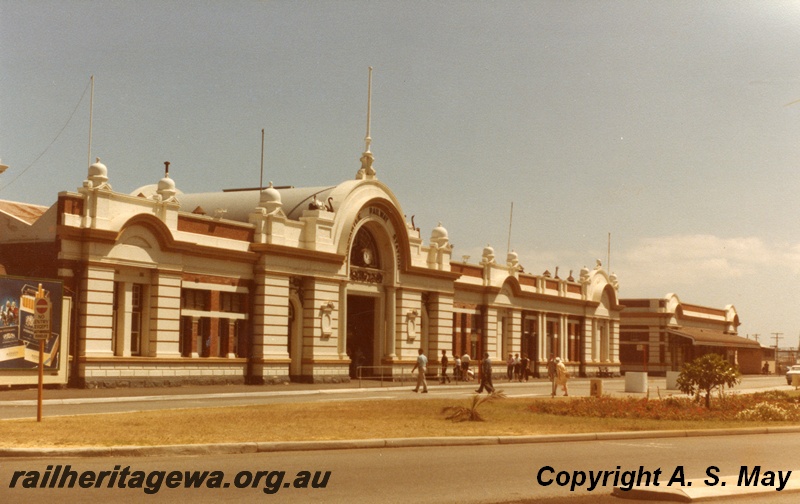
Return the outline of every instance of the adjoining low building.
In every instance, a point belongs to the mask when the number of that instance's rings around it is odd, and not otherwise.
[[[196,194],[181,193],[167,170],[158,184],[144,186],[129,194],[113,191],[107,167],[99,161],[89,166],[87,178],[76,191],[64,191],[50,208],[4,201],[0,207],[0,261],[8,275],[63,280],[64,293],[75,300],[71,319],[70,380],[80,387],[172,385],[191,383],[276,383],[292,380],[317,382],[350,380],[359,370],[365,375],[397,375],[413,366],[419,347],[434,361],[444,349],[448,355],[468,353],[476,360],[486,351],[505,370],[504,358],[508,352],[529,354],[534,372],[540,375],[551,352],[565,359],[574,373],[591,374],[601,369],[619,373],[618,347],[620,311],[617,280],[600,267],[582,269],[579,278],[524,274],[515,253],[498,263],[490,246],[485,249],[479,264],[451,261],[452,247],[445,227],[434,227],[427,245],[415,224],[408,222],[397,198],[377,177],[368,143],[355,178],[329,187],[281,187]]]
[[[684,303],[674,294],[668,294],[663,298],[624,299],[619,302],[625,307],[621,315],[620,346],[620,358],[622,371],[646,371],[651,374],[662,375],[669,371],[680,371],[683,364],[708,353],[720,354],[739,367],[741,372],[747,374],[757,374],[761,372],[763,356],[760,344],[756,341],[740,337],[736,331],[740,323],[737,311],[731,304],[722,309]]]

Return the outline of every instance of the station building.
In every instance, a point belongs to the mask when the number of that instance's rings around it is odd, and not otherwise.
[[[756,341],[740,337],[737,331],[740,324],[738,313],[732,304],[722,308],[715,308],[682,302],[676,294],[671,293],[661,298],[627,299],[621,301],[625,308],[621,315],[620,346],[621,371],[646,371],[653,375],[664,375],[668,371],[680,371],[683,364],[708,353],[722,354],[730,363],[738,365],[742,374],[757,374],[761,372],[763,357],[761,345]]]
[[[485,247],[479,262],[454,261],[448,233],[441,224],[426,234],[409,222],[397,198],[377,177],[368,143],[355,178],[330,187],[274,187],[195,194],[182,194],[166,167],[163,179],[126,194],[112,189],[112,172],[99,160],[89,167],[87,177],[76,190],[61,192],[51,207],[4,201],[0,205],[0,263],[9,276],[61,279],[65,295],[73,298],[68,366],[71,385],[83,387],[139,386],[220,383],[334,382],[351,380],[359,367],[364,375],[396,376],[412,367],[420,347],[430,358],[429,373],[443,350],[450,356],[468,353],[475,360],[488,351],[499,371],[508,352],[528,354],[535,376],[546,376],[545,363],[551,353],[566,360],[573,374],[592,375],[600,369],[620,373],[620,306],[617,280],[599,265],[581,269],[578,277],[525,273],[514,252],[499,260],[490,246]]]

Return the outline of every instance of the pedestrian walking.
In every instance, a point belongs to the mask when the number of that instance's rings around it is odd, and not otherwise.
[[[447,376],[448,366],[448,358],[446,354],[446,350],[442,350],[442,354],[440,362],[441,362],[441,376],[440,381],[443,385],[445,382],[450,383],[451,379]]]
[[[458,383],[458,381],[462,381],[462,368],[461,359],[455,353],[453,354],[454,360],[454,378]]]
[[[551,397],[555,397],[557,388],[557,370],[554,353],[551,353],[550,357],[547,363],[547,368],[548,378],[551,382]]]
[[[411,371],[412,373],[416,370],[418,370],[417,385],[413,392],[418,392],[421,385],[423,388],[423,393],[428,393],[427,387],[426,376],[427,366],[428,360],[424,353],[422,349],[418,349],[418,356],[415,364]]]
[[[512,353],[508,353],[507,362],[506,360],[507,368],[507,378],[510,382],[513,378],[514,366],[514,360],[513,355]]]
[[[488,352],[486,352],[480,366],[480,385],[476,392],[480,394],[485,389],[490,394],[494,392],[494,389],[492,381],[492,364]]]
[[[564,362],[559,358],[555,358],[557,373],[557,378],[558,384],[563,387],[564,396],[568,396],[568,388],[567,383],[570,376]]]
[[[528,382],[530,371],[529,367],[530,365],[530,361],[527,354],[523,354],[520,360],[521,374],[519,380],[520,382],[524,381]]]
[[[516,380],[521,381],[521,371],[522,373],[520,354],[516,353],[514,357],[513,365],[513,369],[514,377]]]

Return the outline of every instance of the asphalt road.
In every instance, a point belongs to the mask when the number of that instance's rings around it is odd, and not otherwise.
[[[793,455],[800,451],[800,437],[795,434],[764,434],[758,435],[620,440],[509,445],[341,450],[185,457],[25,459],[0,459],[0,499],[4,502],[167,502],[199,504],[209,502],[274,502],[421,503],[457,502],[467,504],[514,502],[533,502],[552,498],[555,502],[612,502],[614,471],[661,471],[660,484],[664,486],[680,467],[685,479],[706,478],[708,467],[717,467],[716,475],[738,474],[743,465],[751,470],[758,464],[763,471],[792,471],[791,479],[800,479],[800,464]],[[77,473],[108,471],[100,488],[39,488],[23,488],[24,485],[41,484],[44,473],[56,471],[56,466],[68,467]],[[166,476],[157,488],[158,474],[152,471],[207,471],[218,476],[220,488],[182,488],[167,488]],[[565,471],[572,481],[573,471],[611,471],[609,480],[590,491],[585,484],[573,490],[555,483],[544,486],[536,475],[542,471],[542,481],[552,480],[558,472]],[[748,502],[781,502],[793,496],[770,489],[759,497],[747,497]],[[128,488],[135,480],[136,470],[147,476],[141,488]],[[296,488],[294,483],[302,484],[302,470],[311,474],[307,488]],[[118,486],[127,467],[124,489]],[[111,489],[107,484],[113,473],[117,474]],[[263,473],[257,483],[254,478],[259,471]],[[15,472],[20,472],[13,487]],[[318,488],[312,487],[315,476]],[[323,477],[330,470],[327,482]]]

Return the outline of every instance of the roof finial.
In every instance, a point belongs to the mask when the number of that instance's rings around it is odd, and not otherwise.
[[[169,178],[169,167],[170,163],[169,161],[165,161],[164,163],[165,167],[165,178]]]
[[[365,142],[365,150],[360,160],[362,165],[357,174],[356,179],[375,178],[376,172],[372,165],[374,158],[370,149],[372,140],[370,135],[371,117],[371,104],[372,72],[373,68],[369,66],[368,100],[366,133]]]

